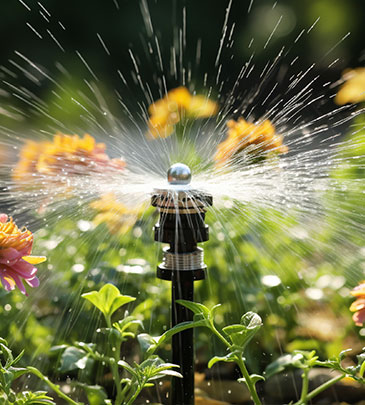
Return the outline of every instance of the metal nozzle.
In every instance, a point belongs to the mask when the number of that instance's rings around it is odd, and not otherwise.
[[[170,167],[167,173],[167,175],[168,183],[174,185],[186,185],[190,184],[191,180],[191,172],[190,168],[186,165],[182,163],[176,163]]]
[[[204,213],[209,206],[212,206],[212,196],[200,190],[193,189],[189,186],[191,179],[191,170],[187,165],[180,163],[176,163],[170,167],[167,173],[168,184],[163,188],[155,189],[151,201],[152,206],[157,207],[161,213],[167,213],[183,215],[184,214],[191,214]]]

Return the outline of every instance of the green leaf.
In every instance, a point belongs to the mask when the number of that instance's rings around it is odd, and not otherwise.
[[[9,367],[13,362],[14,360],[12,353],[12,351],[8,348],[6,344],[0,342],[0,354],[2,354],[5,360],[5,368]],[[7,342],[3,339],[2,340],[3,342]]]
[[[64,344],[60,345],[57,345],[50,348],[49,352],[52,354],[58,354],[63,351],[68,347],[69,347],[68,345]]]
[[[243,325],[248,329],[254,329],[262,326],[262,321],[261,317],[257,314],[253,312],[249,311],[242,316],[241,319],[240,323]]]
[[[110,339],[115,339],[120,341],[123,340],[123,337],[119,330],[113,327],[106,327],[104,328],[99,328],[97,329],[97,333],[101,333],[106,335]]]
[[[22,375],[28,372],[26,368],[17,368],[12,366],[7,370],[13,374],[13,378],[14,380],[18,378]]]
[[[103,405],[105,404],[105,400],[108,398],[104,388],[98,385],[92,385],[92,386],[85,384],[77,382],[76,385],[84,389],[85,392],[87,396],[88,402],[89,405]]]
[[[341,351],[339,355],[339,362],[341,362],[347,355],[351,350],[352,352],[352,349],[346,349],[342,351]]]
[[[77,369],[86,367],[85,366],[88,355],[86,355],[85,351],[77,348],[75,347],[68,347],[63,353],[61,357],[61,362],[59,370],[61,372],[66,372]]]
[[[164,363],[162,359],[157,356],[151,356],[141,363],[138,367],[138,373],[142,376],[147,377],[147,382],[157,379],[162,378],[165,376],[172,376],[182,378],[182,375],[174,370],[170,370],[173,368],[180,367],[176,365],[171,363]]]
[[[118,288],[111,284],[106,284],[98,291],[93,291],[88,293],[82,294],[82,297],[89,301],[103,313],[105,317],[110,319],[111,315],[118,309],[122,306],[126,304],[135,300],[134,297],[122,295],[118,289]]]
[[[264,376],[256,374],[252,374],[251,373],[250,378],[253,384],[255,384],[259,381],[261,381],[259,380],[265,381],[265,380]],[[238,379],[239,382],[241,382],[240,380],[244,380],[242,382],[245,382],[245,379],[243,378]]]
[[[156,348],[160,347],[161,345],[167,341],[172,338],[173,335],[192,328],[208,326],[206,320],[202,319],[198,320],[183,322],[175,326],[167,331],[159,337],[156,338],[157,344]]]
[[[202,304],[186,300],[176,300],[177,303],[191,310],[195,315],[199,315],[208,320],[210,317],[211,312],[207,307]]]
[[[124,332],[134,325],[139,325],[143,330],[143,325],[142,321],[133,316],[128,316],[123,319],[113,324],[114,328],[115,328],[120,332],[123,337]]]
[[[91,354],[91,355],[94,354],[96,348],[96,344],[94,343],[76,342],[75,341],[74,345],[79,348]]]
[[[365,361],[362,361],[362,363],[359,362],[360,370],[359,369],[359,374],[360,378],[363,378],[365,373]]]
[[[208,363],[208,368],[210,368],[215,364],[218,362],[235,362],[237,358],[237,354],[236,352],[232,352],[224,356],[214,356]]]
[[[183,378],[182,374],[174,370],[173,370],[167,369],[169,370],[164,370],[160,372],[152,377],[149,378],[149,381],[162,378],[166,376],[171,376],[179,378]]]
[[[138,378],[138,372],[131,367],[126,361],[120,360],[119,359],[118,364],[119,366],[123,368],[130,373],[133,377]]]
[[[141,348],[142,352],[145,353],[149,352],[152,348],[156,348],[157,346],[157,342],[156,338],[153,337],[148,334],[145,333],[137,335],[137,339]]]
[[[89,355],[87,355],[83,357],[76,362],[75,365],[78,369],[82,370],[86,368],[87,363],[89,359]]]
[[[12,361],[11,365],[15,365],[16,363],[20,361],[20,360],[23,356],[25,351],[23,349],[22,352]]]
[[[51,405],[55,405],[53,398],[48,396],[46,392],[42,391],[31,392],[27,391],[23,391],[17,395],[15,400],[14,405],[40,405],[44,404]]]
[[[259,315],[253,312],[248,312],[242,316],[240,324],[230,325],[222,329],[225,334],[229,337],[234,346],[238,349],[239,348],[242,352],[248,343],[258,331],[262,325],[262,321]]]
[[[287,354],[280,357],[276,360],[268,365],[265,370],[265,374],[266,378],[268,378],[280,372],[284,371],[287,367],[292,366],[296,367],[303,359],[303,355],[301,353],[297,353],[295,354]]]

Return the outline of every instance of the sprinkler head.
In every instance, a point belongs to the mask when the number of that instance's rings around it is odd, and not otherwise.
[[[205,222],[205,214],[207,210],[213,203],[213,199],[211,195],[201,190],[195,189],[190,186],[191,172],[187,166],[181,163],[177,163],[170,167],[168,171],[168,183],[162,188],[154,189],[150,204],[158,209],[160,215],[159,222],[154,226],[155,240],[162,243],[168,243],[170,247],[164,249],[164,255],[163,262],[158,267],[157,274],[159,278],[166,280],[172,280],[172,275],[178,272],[190,272],[194,280],[204,279],[206,267],[203,257],[203,250],[196,245],[209,239],[209,229]]]
[[[182,163],[176,163],[171,166],[168,170],[167,175],[168,183],[172,185],[186,185],[190,184],[191,180],[191,172],[190,168],[186,165]]]
[[[168,184],[164,187],[160,188],[154,190],[151,200],[151,204],[159,209],[160,213],[165,213],[182,215],[187,214],[194,214],[205,213],[208,207],[212,205],[212,196],[200,190],[197,190],[190,187],[191,175],[190,169],[187,165],[180,163],[176,163],[170,167],[167,173]]]

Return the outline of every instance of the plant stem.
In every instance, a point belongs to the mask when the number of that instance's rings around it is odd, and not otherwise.
[[[247,369],[242,358],[243,357],[238,356],[236,357],[237,361],[236,362],[239,367],[242,374],[245,379],[246,384],[250,392],[252,399],[253,400],[255,405],[261,405],[261,402],[256,391],[256,389],[255,385],[252,381]]]
[[[363,378],[365,371],[365,361],[363,361],[363,362],[360,369],[359,374],[361,378]]]
[[[224,337],[216,328],[213,322],[210,322],[210,328],[213,332],[225,345],[229,350],[231,347],[231,345]]]
[[[118,367],[118,363],[120,355],[120,349],[121,341],[117,340],[115,350],[112,350],[112,357],[113,357],[115,361],[111,361],[109,362],[111,371],[116,389],[117,393],[115,400],[115,405],[121,405],[123,400],[123,395],[122,390],[119,373]],[[107,326],[110,329],[112,329],[111,320],[111,316],[107,314],[104,314]]]
[[[29,372],[35,375],[47,384],[59,397],[63,399],[67,402],[73,405],[80,405],[80,403],[73,400],[65,394],[62,391],[59,386],[51,382],[48,377],[44,376],[39,370],[33,367],[29,366],[27,368]]]
[[[145,384],[145,382],[141,383],[140,384],[139,382],[138,387],[133,395],[128,401],[126,404],[126,405],[130,405],[133,404],[133,403],[136,399],[140,393],[143,388]]]
[[[114,383],[116,387],[117,393],[115,401],[115,405],[121,405],[122,403],[122,391],[120,382],[120,378],[118,368],[117,362],[113,361],[114,362],[110,362],[110,366],[113,377]]]
[[[247,369],[241,356],[236,356],[237,361],[237,365],[238,365],[244,378],[245,378],[246,384],[250,392],[252,398],[255,404],[256,405],[261,405],[261,402],[256,391],[256,389],[255,385],[252,381],[249,374]],[[216,328],[213,322],[210,322],[210,328],[213,332],[225,345],[230,351],[232,348],[232,346]]]
[[[318,387],[312,391],[307,395],[306,396],[306,401],[310,400],[334,384],[342,379],[347,375],[343,374],[338,376],[334,377]],[[307,403],[302,401],[302,399],[299,400],[299,401],[294,404],[295,405],[304,405]]]
[[[109,315],[105,314],[104,314],[106,322],[108,328],[112,328],[111,323],[111,317]]]
[[[307,399],[309,383],[309,369],[303,369],[302,378],[302,387],[300,401],[302,401],[303,404],[307,404]]]
[[[126,384],[124,388],[122,390],[122,395],[123,399],[124,399],[129,390],[131,386],[130,384],[126,382]]]
[[[120,356],[121,346],[122,342],[118,339],[114,353],[115,362],[112,366],[116,369],[113,374],[114,378],[117,377],[117,381],[115,381],[116,386],[117,390],[117,396],[115,402],[116,405],[118,405],[122,403],[124,398],[119,374],[118,365],[118,361],[120,360]]]

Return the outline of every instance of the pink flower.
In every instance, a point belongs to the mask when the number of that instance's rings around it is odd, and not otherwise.
[[[25,228],[20,230],[10,217],[9,221],[7,214],[0,214],[0,279],[4,287],[7,291],[14,290],[16,285],[24,295],[28,295],[22,280],[32,287],[37,287],[40,283],[36,276],[37,268],[33,266],[43,262],[47,259],[43,256],[30,256],[32,251],[33,241],[33,234]]]

